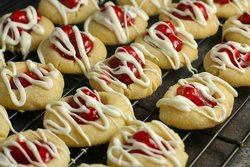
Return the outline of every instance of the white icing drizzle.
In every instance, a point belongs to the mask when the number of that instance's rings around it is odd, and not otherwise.
[[[155,47],[161,51],[163,55],[167,58],[173,69],[179,69],[181,64],[180,61],[180,57],[179,53],[175,50],[170,39],[161,32],[157,30],[156,31],[156,27],[162,24],[167,26],[168,28],[172,30],[173,34],[175,34],[174,33],[170,26],[166,23],[162,21],[159,21],[151,26],[148,30],[148,34],[145,35],[144,40],[147,43]],[[176,33],[181,35],[182,37],[183,35],[186,40],[185,41],[177,36],[183,43],[195,49],[197,48],[197,44],[192,35],[180,27],[176,27],[175,29]],[[149,53],[148,55],[152,58],[154,58],[158,60],[156,61],[160,61],[156,56],[150,53],[142,44],[137,43],[133,44],[133,45],[137,47],[142,51],[145,53]],[[186,61],[187,66],[190,72],[194,73],[193,72],[194,69],[192,68],[191,63],[188,57],[185,53],[180,52],[181,56],[183,56]],[[163,39],[161,39],[156,35],[160,35]]]
[[[86,89],[90,91],[86,86],[81,88],[77,89],[77,93],[73,96],[73,100],[81,107],[77,108],[72,108],[67,102],[63,101],[56,101],[51,103],[46,106],[46,111],[54,115],[59,122],[55,122],[49,119],[44,120],[44,127],[49,130],[57,134],[64,135],[68,137],[77,144],[79,144],[77,140],[71,133],[73,128],[78,132],[79,136],[85,140],[88,143],[88,147],[92,145],[90,140],[86,133],[83,130],[81,126],[85,125],[79,125],[71,116],[75,117],[85,123],[93,126],[101,130],[105,131],[110,128],[110,121],[112,121],[112,118],[122,117],[126,120],[130,120],[134,117],[124,113],[118,108],[112,105],[106,105],[102,103],[99,95],[96,91],[92,92],[98,97],[98,100],[82,92],[82,90]],[[89,107],[94,108],[97,112],[99,116],[98,121],[88,121],[74,113],[89,112],[91,111],[87,108]],[[79,100],[79,98],[83,99],[86,103],[87,106],[83,105]]]
[[[78,9],[80,9],[82,5],[87,6],[89,2],[90,1],[95,5],[96,9],[99,9],[98,2],[97,0],[83,0],[79,0],[78,5],[73,8],[72,9],[67,7],[68,6],[63,5],[59,0],[47,0],[55,7],[62,17],[64,22],[64,25],[67,25],[68,23],[68,18],[67,13],[74,13],[78,11],[80,10]]]
[[[52,64],[48,64],[48,69],[51,71],[47,71],[45,68],[39,67],[38,67],[36,63],[35,63],[30,60],[28,60],[25,62],[28,69],[28,70],[36,75],[41,79],[39,80],[34,80],[24,73],[18,73],[17,69],[16,68],[16,64],[13,62],[9,62],[10,66],[11,66],[12,70],[5,68],[1,71],[1,76],[4,83],[9,93],[11,99],[15,106],[19,107],[23,106],[26,102],[27,97],[26,96],[26,92],[19,79],[19,77],[23,78],[30,82],[31,84],[48,90],[52,88],[53,86],[53,82],[51,78],[51,77],[56,78],[57,78],[59,73],[57,69],[56,70]],[[17,90],[13,90],[11,87],[10,81],[10,77],[13,77],[13,81],[17,88]]]
[[[150,1],[155,7],[159,8],[163,7],[167,7],[169,2],[171,1],[169,0],[163,0],[162,5],[161,4],[159,0],[142,0],[138,5],[138,0],[130,0],[130,1],[133,5],[133,6],[141,8],[146,2]]]
[[[250,46],[246,44],[236,43],[238,42],[228,41],[230,42],[218,44],[212,48],[210,52],[210,56],[211,60],[217,63],[217,65],[213,65],[210,67],[214,67],[217,68],[221,70],[225,70],[228,68],[229,68],[236,71],[241,73],[245,73],[246,72],[245,70],[237,60],[236,57],[235,53],[231,47],[230,46],[230,45],[236,48],[241,53],[246,53],[250,52]],[[231,61],[227,53],[225,52],[220,52],[221,49],[226,49],[230,51],[233,56],[235,62],[237,66],[234,65]]]
[[[116,75],[123,74],[127,74],[133,81],[133,82],[138,84],[144,87],[148,87],[149,86],[151,81],[150,80],[143,71],[150,70],[158,75],[160,75],[157,71],[151,68],[147,69],[142,67],[138,61],[132,56],[122,47],[118,47],[114,55],[107,59],[103,61],[99,62],[94,66],[93,71],[91,71],[87,74],[88,79],[92,79],[99,83],[102,88],[106,91],[110,92],[114,92],[114,90],[102,79],[104,79],[111,83],[123,88],[123,89],[127,89],[127,85],[118,80],[115,76]],[[108,64],[115,56],[117,58],[121,61],[122,65],[114,69],[108,66]],[[139,72],[140,78],[136,78],[136,77],[132,71],[131,71],[127,65],[127,62],[132,63],[135,67],[138,72]],[[136,53],[139,57],[143,64],[145,64],[145,59],[143,54],[140,50],[135,47],[131,46]],[[123,49],[124,51],[125,52],[118,51],[119,49]]]
[[[6,66],[5,58],[4,57],[3,51],[4,50],[0,49],[0,63],[1,61],[0,66],[0,71],[1,69],[1,68]]]
[[[177,17],[172,14],[172,12],[174,12],[182,16],[190,16],[194,22],[195,22],[201,25],[202,26],[207,26],[207,21],[203,15],[202,10],[193,3],[196,1],[187,0],[183,0],[178,3],[173,5],[173,7],[169,8],[166,7],[161,10],[164,14],[175,21],[178,25],[179,26],[185,29],[183,22]],[[216,12],[213,8],[201,1],[197,1],[200,3],[204,6],[207,12],[208,16],[208,18],[210,18],[212,14]],[[194,14],[189,10],[188,9],[183,11],[178,9],[177,8],[178,4],[180,4],[180,3],[191,7],[193,9],[194,13]]]
[[[235,97],[239,96],[238,95],[237,91],[226,82],[223,80],[209,73],[205,72],[202,73],[193,75],[193,77],[186,79],[181,79],[177,82],[182,86],[186,86],[193,85],[201,91],[205,98],[213,102],[217,103],[217,105],[213,108],[206,106],[202,106],[200,107],[195,105],[192,101],[185,97],[180,95],[177,95],[173,97],[169,98],[164,98],[160,99],[157,103],[157,107],[166,106],[170,106],[179,110],[179,111],[186,112],[195,111],[209,119],[215,122],[219,122],[223,121],[226,117],[227,116],[227,112],[223,104],[222,104],[225,100],[226,98],[222,91],[217,87],[215,83],[218,83],[223,86]],[[219,112],[214,110],[216,108],[221,108],[222,113],[220,117],[217,117],[216,112]],[[218,95],[218,97],[213,97],[214,93]]]
[[[244,10],[244,6],[248,6],[250,5],[250,1],[248,0],[233,0],[228,3],[229,4],[230,4],[237,8],[239,11],[243,11]],[[214,0],[206,0],[210,7],[211,6],[213,9],[217,10]],[[227,4],[223,4],[222,6],[225,5]]]
[[[223,37],[227,34],[233,32],[233,33],[237,33],[240,34],[246,38],[250,39],[250,24],[244,24],[239,20],[238,19],[238,15],[235,19],[231,20],[228,24],[232,24],[235,25],[228,28],[224,30],[226,31],[223,31]],[[246,14],[247,12],[250,16],[250,11],[246,11]],[[241,15],[244,13],[242,12],[240,15]]]
[[[46,143],[42,143],[38,140],[29,140],[25,138],[22,134],[18,134],[17,133],[18,137],[17,141],[6,141],[1,145],[2,151],[1,153],[0,151],[0,165],[2,166],[15,167],[23,167],[27,165],[24,165],[18,164],[18,162],[12,157],[11,152],[11,147],[15,147],[19,149],[26,158],[30,164],[36,166],[45,167],[48,165],[47,164],[43,162],[42,158],[37,149],[36,145],[46,148],[52,157],[53,158],[59,159],[61,158],[58,152],[59,150],[63,150],[63,149],[51,142],[49,142],[44,133],[40,128],[37,132],[29,131],[33,134]],[[18,142],[22,142],[26,142],[25,143],[29,149],[36,159],[38,161],[33,161],[31,158]]]
[[[116,14],[114,9],[111,7],[116,5],[112,2],[111,1],[106,3],[103,5],[107,8],[106,9],[105,11],[100,11],[96,12],[93,16],[89,17],[85,22],[84,27],[85,31],[89,32],[89,25],[92,21],[96,21],[98,23],[103,25],[109,29],[110,30],[114,32],[119,42],[123,44],[124,43],[126,43],[129,39],[129,25],[127,25],[126,16],[130,16],[133,20],[134,19],[138,16],[145,20],[148,20],[149,18],[146,13],[142,10],[138,8],[132,7],[134,6],[130,6],[124,5],[126,6],[121,6],[122,11],[124,12],[124,16],[125,24],[124,28],[122,26]],[[138,31],[136,26],[133,23],[132,25],[136,31]]]
[[[22,10],[26,12],[27,20],[28,18],[28,23],[26,24],[12,21],[10,18],[11,14],[7,14],[2,17],[0,23],[0,34],[1,38],[2,50],[5,51],[7,46],[7,45],[11,45],[16,46],[20,44],[20,50],[25,59],[29,52],[32,43],[32,39],[31,35],[27,32],[25,32],[31,30],[34,32],[40,35],[44,34],[45,32],[44,28],[40,25],[38,23],[38,18],[37,13],[35,8],[31,6],[29,6],[26,8]],[[17,28],[21,28],[25,30],[20,33]],[[10,34],[14,37],[12,37],[8,34],[11,30],[14,33]]]
[[[121,166],[135,166],[140,167],[144,166],[140,161],[133,156],[133,153],[129,153],[129,151],[134,150],[141,150],[149,155],[145,155],[139,154],[148,160],[158,165],[174,166],[179,167],[181,166],[181,162],[179,160],[176,156],[175,148],[180,148],[182,141],[176,137],[173,133],[170,128],[169,128],[164,124],[159,121],[152,121],[151,124],[152,124],[160,129],[162,133],[162,136],[168,136],[169,140],[168,141],[164,139],[156,133],[155,133],[153,129],[149,127],[146,123],[139,121],[135,121],[131,122],[132,127],[127,125],[126,130],[121,131],[122,138],[124,142],[117,138],[113,139],[112,146],[108,150],[107,155],[109,160]],[[132,138],[135,133],[141,131],[146,131],[151,137],[159,149],[160,150],[152,148],[141,142],[139,142]],[[117,158],[117,153],[120,153]],[[168,149],[163,146],[165,145]]]
[[[10,121],[7,113],[5,109],[1,104],[0,107],[0,116],[1,114],[3,118],[9,126],[11,130],[13,133],[17,133],[13,127]]]
[[[77,26],[74,26],[72,27],[74,35],[76,39],[77,45],[77,49],[79,50],[80,56],[82,58],[79,59],[76,54],[77,52],[76,47],[75,49],[73,45],[70,41],[70,39],[69,37],[61,28],[57,27],[54,31],[49,38],[50,42],[56,46],[60,51],[69,56],[72,56],[74,59],[78,64],[82,70],[85,75],[89,70],[91,67],[90,68],[90,63],[88,57],[88,56],[86,53],[85,47],[83,43],[83,38],[82,40],[81,34],[83,34],[87,36],[93,43],[95,39],[90,33],[80,31]],[[44,44],[42,42],[39,46],[37,51],[38,55],[39,58],[42,64],[44,64],[46,63],[44,59],[44,57],[41,50],[41,46]]]

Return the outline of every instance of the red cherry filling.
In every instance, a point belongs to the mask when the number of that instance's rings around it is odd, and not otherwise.
[[[30,163],[29,161],[24,154],[18,147],[14,146],[10,146],[9,149],[10,149],[10,153],[13,158],[19,164],[25,165],[29,165]],[[41,158],[44,163],[46,163],[52,159],[53,158],[51,154],[44,145],[50,145],[43,141],[38,141],[43,145],[39,145],[35,143],[33,143],[38,151]],[[33,161],[38,162],[37,158],[36,157],[32,151],[30,149],[25,142],[22,142],[18,141],[18,143],[27,154],[30,158]]]
[[[198,106],[205,106],[212,107],[212,108],[217,105],[216,103],[209,100],[203,95],[202,91],[197,88],[194,85],[190,84],[192,85],[183,86],[179,86],[177,89],[177,95],[180,95],[185,97],[192,101],[192,102]]]
[[[80,0],[60,0],[61,3],[68,8],[72,9],[73,8],[77,6]]]
[[[116,15],[120,22],[122,26],[123,27],[128,26],[130,26],[135,23],[134,22],[135,20],[127,13],[125,14],[121,8],[117,6],[112,6],[113,10],[115,11]],[[105,6],[101,8],[101,12],[105,12],[107,9],[107,7]]]
[[[73,113],[84,119],[88,121],[95,121],[100,118],[99,117],[98,113],[95,108],[89,107],[88,106],[89,111],[75,112]],[[95,100],[100,101],[97,95],[92,91],[86,88],[85,88],[81,91],[85,94],[94,98]],[[72,99],[73,100],[69,102],[69,105],[73,108],[79,108],[80,106]],[[73,115],[72,116],[72,117],[77,123],[81,125],[82,124],[87,124],[84,122],[80,119]],[[78,99],[81,103],[81,104],[86,106],[86,101],[84,100],[80,97],[78,97]]]
[[[229,3],[231,0],[214,0],[214,2],[222,5],[225,4]]]
[[[189,10],[195,18],[195,14],[194,10],[191,5],[187,5],[183,3],[179,3],[177,6],[177,10],[178,9],[181,11]],[[202,12],[203,15],[206,20],[208,19],[208,15],[205,7],[202,3],[198,2],[194,2],[194,5],[198,7]],[[192,17],[187,15],[188,16],[183,16],[177,13],[178,12],[173,12],[172,14],[177,17],[184,20],[193,20]]]
[[[125,46],[118,49],[117,52],[128,52],[129,54],[129,55],[133,56],[142,67],[144,67],[144,65],[142,61],[137,54],[133,48],[129,46]],[[115,75],[116,78],[123,83],[127,85],[129,85],[133,83],[134,81],[128,76],[130,75],[124,74],[118,74],[120,75]],[[121,66],[123,65],[121,61],[116,57],[115,57],[109,62],[109,66],[112,68],[119,70],[119,66]],[[140,78],[140,75],[138,71],[133,63],[127,62],[127,65],[129,69],[133,72],[136,78]]]
[[[70,40],[70,41],[74,47],[76,51],[76,57],[80,59],[81,59],[80,52],[78,48],[76,39],[72,26],[62,26],[61,28],[68,36]],[[86,54],[88,55],[92,50],[94,46],[94,45],[93,41],[89,40],[91,39],[83,33],[81,33],[82,39],[85,49]],[[54,45],[50,46],[57,51],[60,55],[61,56],[66,59],[71,60],[75,60],[74,57],[66,54],[60,50]],[[66,46],[61,42],[62,45],[66,48],[68,47]]]
[[[246,24],[250,24],[250,13],[246,12],[244,12],[238,19],[242,22],[240,23]]]
[[[31,84],[29,81],[24,78],[20,77],[18,77],[19,80],[21,84],[24,88],[30,86]],[[28,71],[28,72],[23,73],[25,74],[31,78],[35,80],[40,80],[40,79],[35,73],[31,72]],[[17,87],[14,82],[13,78],[10,79],[10,84],[12,89],[17,89]]]

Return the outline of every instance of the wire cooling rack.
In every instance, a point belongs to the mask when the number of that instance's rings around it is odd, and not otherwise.
[[[211,129],[195,131],[184,131],[175,129],[183,139],[186,147],[186,151],[189,156],[188,166],[209,166],[213,167],[222,166],[250,166],[250,162],[249,158],[250,154],[250,104],[250,87],[242,87],[237,89],[239,96],[235,99],[235,103],[232,114],[224,123]],[[152,96],[136,101],[131,101],[137,119],[144,121],[158,120],[159,112],[155,105],[158,100],[163,96],[170,86],[175,84],[180,78],[185,78],[191,76],[191,75],[185,67],[176,71],[163,71],[163,83]],[[69,166],[76,166],[83,162],[88,163],[106,163],[106,156],[107,144],[102,145],[88,148],[70,148],[71,154],[71,160]],[[42,121],[44,112],[40,111],[20,113],[15,111],[8,111],[10,119],[14,127],[18,131],[23,131],[29,129],[33,129],[42,128]],[[204,71],[202,62],[205,55],[210,48],[221,41],[221,29],[216,35],[206,39],[197,41],[199,46],[199,59],[192,64],[200,72]],[[89,86],[88,81],[83,75],[64,75],[65,85],[63,96],[66,96],[74,93],[76,89],[82,86]],[[18,1],[2,0],[0,3],[0,15],[19,9],[23,8],[29,5],[37,6],[38,2],[37,0],[26,0]],[[6,51],[5,55],[6,61],[21,61],[23,56],[7,52]],[[38,60],[36,53],[31,53],[28,58],[38,62]],[[108,47],[108,54],[109,56],[113,54],[116,47]],[[151,24],[157,20],[157,18],[149,19]],[[82,29],[82,25],[80,25],[79,29]]]

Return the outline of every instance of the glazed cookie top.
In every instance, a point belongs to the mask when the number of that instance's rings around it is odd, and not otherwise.
[[[136,83],[146,88],[150,85],[150,80],[143,71],[147,71],[145,70],[153,71],[158,74],[159,73],[155,70],[151,68],[144,69],[145,63],[145,59],[143,54],[140,50],[133,46],[124,46],[122,47],[118,47],[114,55],[107,59],[98,63],[94,66],[94,70],[89,73],[88,76],[89,79],[92,79],[97,81],[105,91],[110,92],[114,92],[114,90],[108,85],[111,83],[116,85],[125,89],[132,83]]]
[[[174,25],[169,21],[159,21],[151,26],[146,32],[143,39],[147,43],[156,48],[161,50],[161,51],[168,59],[173,69],[177,69],[180,68],[181,63],[180,62],[180,57],[179,53],[182,49],[183,44],[186,44],[193,48],[197,48],[197,44],[192,35],[186,31],[181,27],[174,27]],[[142,44],[136,43],[132,45],[134,45],[152,58],[158,59],[156,56],[151,54]],[[187,65],[187,66],[190,71],[194,70],[191,65],[191,63],[188,57],[185,53],[182,52],[181,55],[185,58]],[[184,39],[186,40],[184,40],[179,37],[181,35]]]
[[[236,7],[241,11],[243,10],[243,6],[247,6],[250,5],[250,4],[249,0],[206,0],[208,4],[214,8],[215,10],[216,8],[215,4],[223,5],[230,4],[234,5]]]
[[[212,66],[215,67],[221,70],[225,70],[228,68],[236,71],[240,73],[244,73],[247,71],[244,69],[250,67],[250,46],[245,44],[243,44],[236,42],[228,41],[230,42],[222,43],[218,44],[213,47],[210,52],[210,55],[209,55],[212,61],[216,63],[217,64]]]
[[[125,43],[128,41],[129,33],[128,31],[129,27],[134,26],[134,23],[137,16],[141,17],[142,19],[147,20],[149,19],[146,13],[142,10],[138,8],[131,6],[120,6],[122,7],[117,6],[112,2],[108,2],[104,4],[104,5],[101,9],[101,10],[97,12],[92,16],[87,19],[84,25],[84,27],[85,31],[89,32],[89,25],[93,20],[100,24],[101,24],[109,29],[114,32],[118,39],[120,43]],[[124,29],[126,30],[124,32],[123,28]]]
[[[173,107],[181,111],[189,112],[194,111],[198,112],[209,119],[216,122],[220,122],[226,118],[227,112],[225,108],[222,103],[224,102],[226,97],[220,89],[217,84],[224,86],[235,98],[238,95],[235,89],[228,84],[228,83],[221,79],[206,72],[202,73],[193,75],[191,78],[184,79],[180,79],[178,82],[179,86],[176,91],[176,96],[169,98],[164,98],[160,99],[157,103],[157,107],[160,107],[166,105]],[[222,109],[223,114],[219,117],[216,116],[214,108],[216,106]]]
[[[12,46],[20,45],[21,49],[21,53],[26,57],[29,52],[29,48],[31,47],[32,39],[32,38],[29,32],[32,31],[40,35],[44,34],[45,32],[44,28],[40,25],[38,24],[41,19],[41,18],[34,7],[30,6],[27,7],[27,8],[20,10],[14,12],[6,15],[2,16],[0,23],[0,34],[1,38],[2,50],[5,51],[8,44],[9,45],[14,45]]]
[[[48,0],[51,4],[55,6],[55,7],[58,11],[62,17],[64,21],[64,25],[66,25],[68,24],[68,20],[67,13],[72,13],[76,12],[81,8],[79,7],[87,5],[90,1],[92,1],[94,5],[95,3],[96,9],[99,9],[98,2],[98,0]]]
[[[20,66],[22,62],[16,63],[12,62],[9,62],[7,67],[1,70],[1,77],[6,88],[14,105],[18,106],[19,107],[23,106],[26,102],[27,97],[26,96],[26,92],[25,88],[32,85],[43,88],[44,89],[50,89],[53,87],[53,83],[52,78],[57,78],[59,75],[58,69],[57,71],[52,64],[48,64],[47,66],[41,66],[36,63],[30,60],[25,61],[27,62],[23,62],[24,66],[20,69],[19,64]],[[24,71],[25,68],[27,68],[27,71]]]
[[[129,126],[122,128],[119,134],[114,136],[111,142],[107,153],[108,159],[112,162],[121,166],[143,166],[139,159],[132,155],[141,155],[149,161],[159,165],[176,166],[183,166],[179,160],[176,156],[175,148],[183,148],[183,143],[179,137],[169,128],[164,124],[159,121],[153,121],[149,123],[145,123],[140,121],[133,121]],[[158,132],[153,129],[158,128]]]
[[[227,34],[232,32],[240,34],[246,38],[250,39],[250,11],[246,11],[244,12],[243,12],[239,15],[235,16],[234,15],[232,19],[230,19],[228,24],[232,24],[235,25],[228,28],[223,31],[223,36],[225,36]]]
[[[55,158],[60,159],[60,156],[58,152],[59,150],[63,150],[63,148],[61,148],[56,145],[48,140],[43,130],[38,130],[37,133],[32,131],[29,131],[38,138],[40,139],[38,140],[30,140],[26,138],[27,137],[21,134],[16,134],[18,135],[16,141],[12,140],[7,140],[3,143],[1,144],[0,161],[0,166],[12,166],[10,167],[17,166],[31,165],[38,166],[46,166],[46,164],[50,161]]]
[[[160,0],[149,0],[152,4],[158,8],[164,7],[168,6],[170,0],[161,0],[164,2],[162,4],[164,5],[161,5]],[[139,7],[143,6],[147,1],[148,0],[143,0],[139,3],[138,4],[137,0],[129,0],[134,6]]]
[[[50,112],[57,117],[59,121],[58,123],[51,120],[49,118],[44,120],[44,126],[49,130],[55,133],[67,136],[71,139],[77,144],[78,144],[77,140],[71,135],[72,127],[74,127],[80,135],[88,144],[90,146],[92,145],[89,138],[80,127],[82,125],[91,125],[103,131],[109,130],[110,126],[110,121],[108,117],[116,118],[121,117],[127,120],[132,120],[134,117],[123,112],[118,108],[112,105],[106,105],[102,103],[99,93],[86,87],[81,88],[77,89],[76,93],[69,102],[63,101],[56,101],[51,103],[46,106],[46,112]]]
[[[207,25],[207,21],[211,16],[213,14],[217,11],[215,10],[203,2],[199,1],[183,0],[179,1],[181,2],[175,4],[170,8],[165,8],[161,11],[165,14],[172,19],[178,23],[178,25],[184,28],[184,25],[181,20],[184,20],[193,21],[197,23],[202,26],[206,26]]]
[[[52,44],[51,48],[57,51],[61,57],[62,57],[68,60],[75,61],[76,61],[84,73],[85,74],[89,71],[90,67],[90,63],[88,58],[88,54],[93,50],[94,46],[94,42],[95,38],[89,33],[80,31],[77,26],[73,26],[67,25],[69,26],[64,26],[55,28],[54,32],[50,35],[49,40]],[[45,64],[44,56],[43,56],[40,45],[37,52],[41,63]]]

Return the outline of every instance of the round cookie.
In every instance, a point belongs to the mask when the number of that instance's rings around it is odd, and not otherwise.
[[[223,28],[223,38],[224,38],[228,41],[235,41],[240,43],[244,43],[250,45],[250,11],[246,12],[243,12],[241,13],[231,17],[224,23]]]
[[[162,83],[161,75],[161,71],[159,67],[153,63],[149,61],[144,59],[144,55],[140,50],[133,46],[125,46],[121,47],[118,47],[114,55],[107,59],[96,64],[91,72],[87,76],[89,80],[91,87],[99,91],[113,92],[117,92],[123,94],[129,98],[130,100],[134,100],[144,98],[151,95]]]
[[[115,45],[126,44],[132,42],[140,34],[145,30],[148,24],[147,22],[148,18],[147,14],[142,10],[138,8],[131,6],[115,6],[115,4],[110,1],[110,2],[105,3],[103,8],[99,11],[98,11],[92,16],[87,19],[84,25],[85,32],[90,32],[94,36],[100,39],[104,44],[109,45]]]
[[[193,75],[191,78],[184,79],[180,79],[177,84],[171,87],[166,93],[163,98],[158,101],[156,105],[160,108],[160,120],[169,125],[180,129],[189,130],[210,128],[215,126],[225,121],[230,115],[233,107],[234,101],[234,97],[236,97],[237,93],[228,83],[221,79],[208,73],[204,72],[202,73]]]
[[[61,74],[52,64],[44,65],[27,60],[26,62],[10,62],[6,67],[1,70],[0,83],[0,93],[1,91],[0,103],[7,109],[13,110],[17,110],[21,112],[28,111],[40,110],[45,108],[46,104],[54,100],[58,100],[62,95],[64,86],[64,82],[63,78]]]
[[[245,44],[241,44],[236,42],[228,41],[230,42],[222,43],[218,44],[211,49],[206,55],[204,59],[204,67],[206,71],[211,73],[221,78],[226,81],[231,85],[235,87],[246,86],[250,86],[250,46]]]
[[[217,33],[219,26],[219,22],[214,10],[211,7],[200,1],[196,2],[197,1],[185,0],[181,0],[179,3],[175,4],[170,8],[164,8],[161,12],[159,18],[159,19],[163,21],[166,20],[171,20],[172,23],[181,27],[194,36],[194,39],[201,39],[209,37]]]
[[[0,148],[1,152],[0,153],[1,160],[0,162],[0,166],[30,166],[28,167],[42,166],[53,167],[58,166],[63,167],[67,167],[70,160],[70,153],[68,148],[65,143],[52,133],[46,130],[40,129],[34,131],[30,130],[22,132],[9,136],[5,141],[1,143]]]
[[[81,32],[76,26],[63,26],[55,29],[53,33],[44,41],[40,45],[37,52],[40,60],[43,64],[48,63],[52,63],[60,72],[70,74],[82,74],[82,73],[86,74],[90,69],[92,67],[98,62],[106,58],[107,52],[104,44],[98,39],[94,37],[90,34],[85,32]]]
[[[117,4],[120,5],[132,5],[136,7],[138,7],[142,9],[150,16],[154,16],[160,13],[160,8],[167,7],[169,7],[171,4],[172,0],[117,0]]]
[[[134,121],[128,126],[124,127],[118,132],[114,135],[110,142],[107,153],[107,164],[114,167],[129,166],[159,167],[166,166],[185,166],[187,162],[188,156],[185,152],[184,148],[184,144],[178,135],[178,134],[159,121],[154,120],[150,122],[146,123],[139,121]]]
[[[116,93],[100,92],[92,91],[86,87],[82,87],[77,90],[75,95],[63,98],[59,101],[52,102],[46,106],[46,110],[43,123],[45,128],[51,131],[63,140],[68,146],[73,147],[86,147],[98,145],[103,144],[108,142],[114,133],[118,131],[121,127],[126,125],[128,121],[134,118],[133,110],[131,105],[128,99],[124,96]]]
[[[10,121],[6,110],[5,109],[1,104],[0,107],[0,142],[7,138],[7,137],[9,133],[11,127],[13,131],[14,131],[13,129]]]
[[[181,27],[174,27],[170,21],[159,21],[151,26],[146,32],[138,37],[133,45],[140,49],[144,54],[146,59],[151,61],[163,69],[178,69],[186,65],[191,72],[193,69],[190,63],[198,58],[198,53],[197,44],[192,35],[187,32]]]
[[[1,17],[0,22],[0,34],[1,38],[0,43],[1,46],[3,51],[8,50],[13,52],[16,51],[21,52],[24,57],[25,58],[28,54],[31,51],[35,51],[42,40],[43,40],[48,37],[49,34],[53,31],[54,27],[53,23],[45,17],[39,15],[34,7],[30,6],[27,7],[27,8],[10,13],[5,15]]]
[[[81,163],[79,167],[108,167],[108,166],[101,164],[91,164],[91,165],[83,163],[82,165]]]
[[[64,1],[56,0],[41,0],[38,6],[38,10],[40,14],[48,18],[54,23],[59,25],[78,24],[83,22],[96,11],[99,9],[98,4],[96,0],[81,0],[77,1],[71,0]]]
[[[248,0],[232,0],[228,1],[222,0],[202,0],[207,3],[215,10],[216,10],[216,15],[220,18],[228,18],[235,15],[240,12],[245,11],[249,11],[250,9],[250,1]]]

